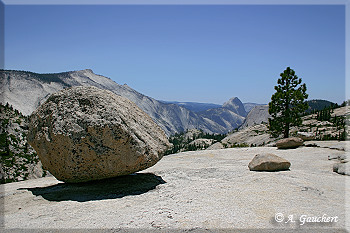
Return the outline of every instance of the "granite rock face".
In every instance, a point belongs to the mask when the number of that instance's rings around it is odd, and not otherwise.
[[[18,110],[9,105],[3,105],[0,103],[0,154],[0,183],[7,183],[26,180],[27,179],[33,179],[42,177],[48,175],[48,172],[42,169],[42,165],[36,152],[27,142],[28,126],[28,121],[26,117],[21,114]]]
[[[132,102],[111,92],[94,87],[72,87],[51,95],[30,117],[30,126],[28,140],[37,152],[45,168],[59,180],[75,183],[107,178],[134,173],[152,166],[162,158],[162,154],[170,145],[164,133],[159,126],[154,123],[151,118]]]
[[[221,142],[217,142],[213,144],[206,149],[207,150],[215,150],[224,149],[225,148]]]
[[[248,114],[243,123],[240,127],[240,129],[244,129],[252,126],[257,125],[268,122],[268,118],[271,117],[269,113],[268,114],[268,109],[269,109],[268,105],[260,105],[253,107],[249,113]]]
[[[276,139],[271,137],[268,131],[268,128],[266,124],[260,124],[258,125],[250,126],[233,133],[229,135],[220,142],[225,145],[226,143],[227,147],[231,147],[235,145],[243,144],[250,145],[260,146],[268,144],[276,140]]]
[[[313,133],[307,132],[298,132],[297,135],[298,137],[305,141],[315,140],[313,139],[315,139],[315,135]]]
[[[276,142],[276,145],[278,149],[291,149],[296,148],[303,145],[303,140],[301,138],[295,137],[291,137],[289,138],[285,138],[280,140]]]
[[[270,153],[266,153],[262,154],[257,154],[249,164],[248,166],[251,171],[277,171],[288,170],[291,164],[288,160],[282,158],[274,154]]]

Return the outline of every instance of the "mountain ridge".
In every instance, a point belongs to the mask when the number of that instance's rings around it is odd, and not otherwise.
[[[242,103],[237,97],[233,97],[222,105],[190,102],[160,101],[136,91],[127,85],[121,85],[117,83],[110,78],[96,74],[90,69],[63,72],[57,73],[47,73],[41,74],[28,71],[6,70],[0,70],[0,101],[4,104],[8,103],[25,115],[31,114],[40,104],[44,102],[49,95],[62,89],[75,86],[94,86],[103,89],[109,90],[117,94],[127,98],[133,102],[150,116],[165,132],[168,136],[177,133],[183,132],[189,129],[200,129],[207,133],[222,134],[227,133],[248,122],[247,117],[255,124],[267,119],[266,108],[264,119],[254,120],[254,115],[259,118],[259,114],[252,114],[248,117],[248,113],[256,106],[264,108],[262,104],[248,103]],[[316,104],[319,102],[330,104],[330,101],[311,100],[308,102]],[[199,112],[198,106],[203,109]],[[192,104],[192,109],[188,106]],[[214,108],[209,108],[210,104]]]
[[[243,122],[242,117],[231,117],[232,121],[225,124],[219,124],[213,120],[221,115],[208,118],[205,114],[199,114],[189,110],[184,107],[173,104],[167,104],[142,94],[126,85],[120,85],[109,78],[101,75],[94,74],[90,68],[84,70],[47,74],[40,74],[28,71],[1,70],[0,91],[0,99],[5,105],[6,101],[25,115],[31,114],[40,104],[44,102],[49,95],[62,89],[75,86],[94,86],[103,89],[109,90],[117,94],[127,98],[133,102],[144,111],[159,125],[160,125],[167,135],[184,131],[188,129],[197,128],[209,133],[226,133]],[[231,110],[227,110],[230,111],[228,115],[235,116]]]
[[[192,102],[178,101],[166,101],[160,100],[161,102],[171,104],[176,104],[186,108],[194,112],[199,112],[207,110],[213,108],[218,108],[222,106],[222,105],[211,103]]]

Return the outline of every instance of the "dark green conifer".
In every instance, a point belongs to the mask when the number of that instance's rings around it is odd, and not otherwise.
[[[306,87],[305,83],[301,85],[302,79],[295,75],[295,71],[288,66],[284,72],[280,74],[281,78],[277,80],[278,85],[274,87],[276,91],[272,96],[269,105],[269,114],[272,116],[269,119],[269,130],[273,136],[277,136],[283,134],[284,138],[289,137],[289,133],[290,127],[295,126],[301,125],[302,121],[301,116],[304,111],[308,109],[308,104],[304,101],[308,98],[308,94],[306,94]]]

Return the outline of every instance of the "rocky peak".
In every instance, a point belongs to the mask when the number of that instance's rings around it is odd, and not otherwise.
[[[93,70],[89,69],[83,69],[85,70],[82,70],[72,71],[68,73],[73,73],[74,74],[75,73],[84,75],[89,74],[94,74]]]
[[[244,116],[244,118],[247,114],[244,108],[244,106],[242,102],[236,97],[231,98],[231,99],[224,103],[222,107],[230,110],[236,113],[241,116]]]
[[[90,73],[94,73],[92,69],[84,69],[83,71]]]

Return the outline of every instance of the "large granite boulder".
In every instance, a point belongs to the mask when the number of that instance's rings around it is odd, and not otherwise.
[[[303,145],[303,140],[301,138],[295,137],[291,137],[289,138],[285,138],[277,141],[276,144],[277,148],[280,149],[293,149]]]
[[[44,168],[48,170],[59,180],[75,183],[107,178],[130,174],[147,168],[153,165],[162,158],[163,153],[170,145],[164,133],[159,126],[154,123],[151,118],[132,102],[111,92],[93,87],[76,87],[66,89],[51,95],[30,117],[30,126],[28,140],[38,154]]]
[[[271,153],[265,153],[263,154],[259,154],[255,155],[255,156],[249,164],[248,166],[251,171],[277,171],[288,170],[290,167],[291,163],[287,160],[276,155]]]

